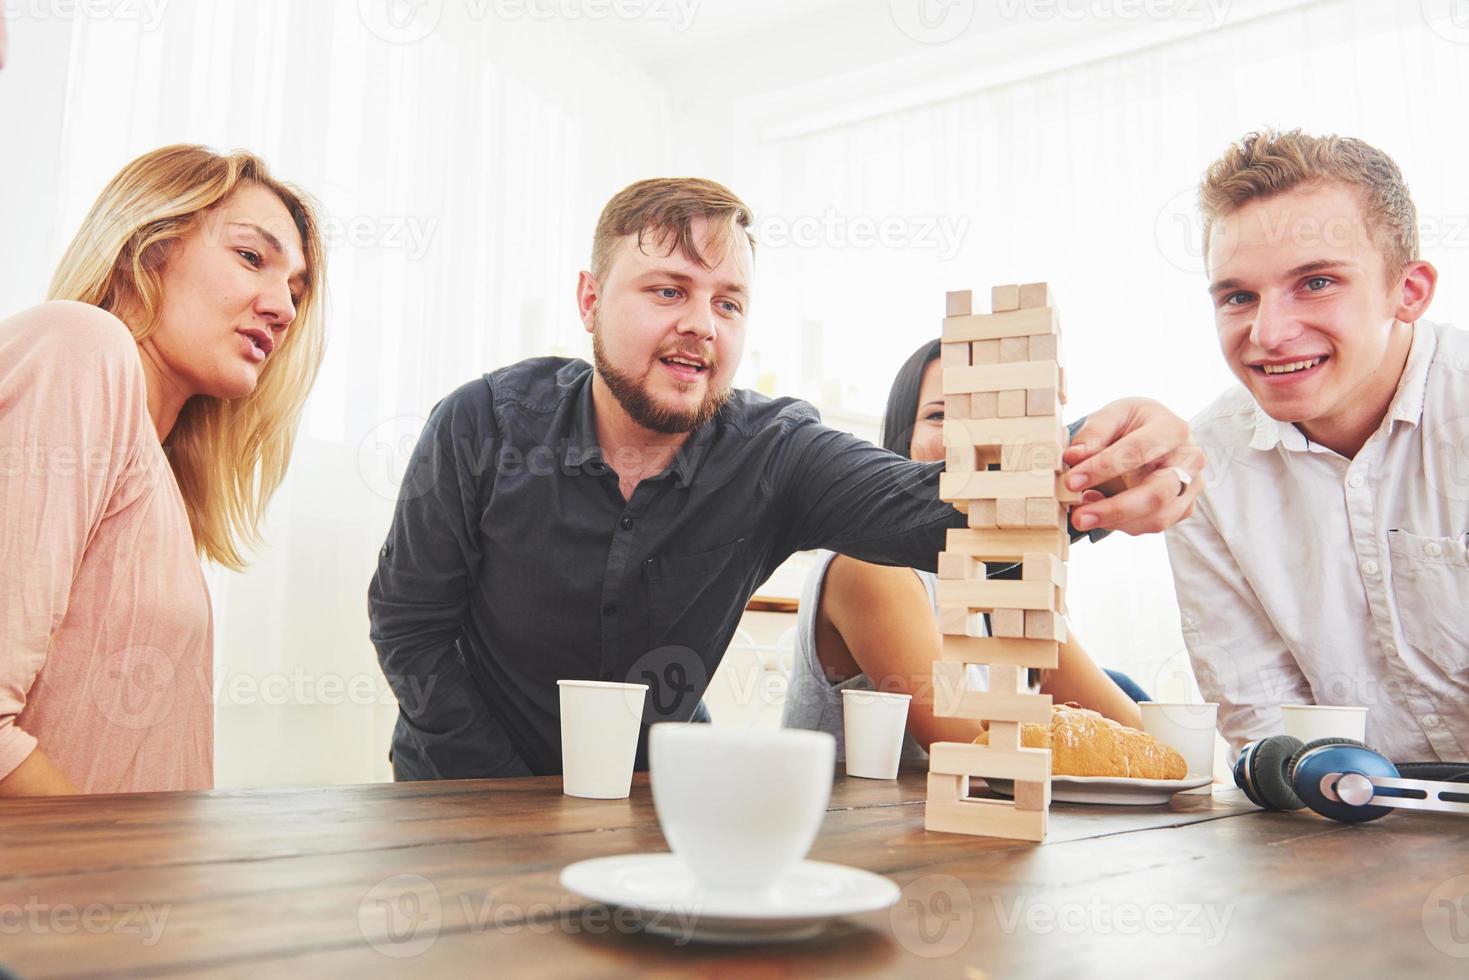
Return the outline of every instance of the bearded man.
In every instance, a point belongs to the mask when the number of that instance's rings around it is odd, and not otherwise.
[[[397,780],[551,775],[561,772],[558,680],[624,681],[650,684],[636,765],[646,769],[646,726],[657,721],[708,720],[701,699],[753,593],[792,552],[822,547],[872,562],[933,570],[948,529],[966,526],[966,516],[936,497],[941,463],[917,463],[823,425],[812,405],[731,388],[743,349],[754,264],[751,210],[728,189],[709,180],[641,180],[618,193],[605,207],[595,231],[590,270],[580,273],[576,295],[583,326],[593,337],[594,365],[578,359],[537,357],[486,374],[451,393],[433,411],[411,461],[369,595],[373,643],[401,706],[390,752]],[[1100,489],[1071,511],[1072,528],[1159,532],[1189,514],[1202,482],[1181,480],[1173,463],[1202,470],[1185,423],[1156,402],[1125,398],[1073,426],[1071,487]]]

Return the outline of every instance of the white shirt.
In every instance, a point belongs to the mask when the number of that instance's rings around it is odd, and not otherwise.
[[[1281,733],[1279,705],[1294,703],[1368,706],[1366,742],[1396,761],[1469,761],[1469,332],[1422,322],[1415,324],[1409,357],[1384,420],[1353,460],[1309,441],[1297,427],[1270,418],[1241,386],[1227,392],[1192,421],[1195,440],[1207,451],[1206,489],[1194,514],[1167,533],[1184,637],[1203,695],[1220,704],[1220,730],[1236,752],[1249,740]]]

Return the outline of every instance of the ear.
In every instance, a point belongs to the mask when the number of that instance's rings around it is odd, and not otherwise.
[[[1399,304],[1394,312],[1395,320],[1410,324],[1423,316],[1431,302],[1436,288],[1437,272],[1434,266],[1426,261],[1420,260],[1411,263],[1405,267],[1399,278],[1398,291]]]
[[[578,314],[584,326],[585,330],[589,333],[593,332],[594,314],[600,291],[600,285],[594,276],[588,271],[581,271],[578,278],[577,291],[577,298]]]

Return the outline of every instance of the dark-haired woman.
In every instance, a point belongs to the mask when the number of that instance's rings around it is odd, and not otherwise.
[[[971,742],[983,729],[978,721],[935,716],[930,686],[933,662],[940,658],[941,636],[937,625],[933,574],[909,568],[877,565],[825,552],[807,578],[799,608],[795,657],[782,722],[784,726],[829,731],[843,747],[843,691],[872,689],[913,694],[908,715],[904,759],[922,759],[929,744],[938,741]],[[942,428],[944,417],[939,341],[920,347],[904,364],[890,390],[882,435],[885,448],[918,461],[943,460]],[[1122,674],[1115,679],[1095,664],[1073,636],[1061,645],[1057,669],[1031,673],[1032,682],[1056,703],[1076,702],[1128,726],[1140,728],[1141,716],[1134,700],[1147,698]],[[971,665],[970,685],[986,687],[985,668]]]

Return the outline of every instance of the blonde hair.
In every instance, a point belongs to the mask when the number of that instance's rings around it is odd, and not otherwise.
[[[125,166],[103,189],[59,263],[47,298],[82,301],[113,313],[126,323],[139,344],[157,329],[162,297],[161,273],[170,248],[206,211],[221,204],[240,186],[253,183],[274,192],[287,208],[301,237],[306,267],[293,321],[248,396],[228,401],[199,395],[187,400],[164,444],[188,513],[196,546],[202,556],[233,570],[243,569],[242,545],[258,546],[265,507],[285,476],[305,399],[317,375],[324,351],[323,299],[324,253],[314,205],[302,192],[271,177],[263,159],[242,150],[223,155],[198,145],[170,145],[142,155]]]
[[[1390,278],[1419,257],[1418,215],[1399,167],[1387,154],[1359,139],[1334,135],[1314,136],[1297,129],[1284,132],[1269,130],[1249,133],[1228,148],[1225,153],[1208,168],[1199,188],[1199,205],[1204,221],[1204,247],[1207,255],[1210,231],[1217,220],[1234,212],[1250,201],[1266,199],[1302,187],[1336,181],[1353,189],[1358,194],[1366,226],[1375,246],[1383,254]]]
[[[636,233],[638,248],[643,248],[645,233],[651,232],[655,243],[662,245],[671,237],[669,253],[676,249],[691,261],[708,268],[712,265],[698,250],[691,227],[695,218],[707,218],[714,248],[727,249],[741,229],[753,250],[755,242],[749,228],[754,216],[748,206],[723,185],[703,178],[656,178],[635,182],[616,194],[604,207],[594,233],[591,272],[599,281],[603,279],[611,263],[613,251],[621,238]]]

